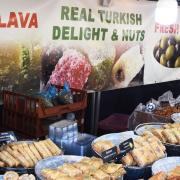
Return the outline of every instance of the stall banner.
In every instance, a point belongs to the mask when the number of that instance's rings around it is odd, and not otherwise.
[[[169,26],[162,25],[155,22],[155,13],[156,3],[148,1],[109,0],[108,6],[103,5],[104,0],[95,0],[91,1],[87,0],[30,0],[26,1],[22,0],[0,0],[0,69],[0,90],[7,89],[16,91],[31,92],[36,92],[43,89],[49,84],[62,85],[67,82],[74,88],[80,89],[97,90],[107,90],[173,80],[180,79],[180,9],[178,9],[178,18],[176,23]]]

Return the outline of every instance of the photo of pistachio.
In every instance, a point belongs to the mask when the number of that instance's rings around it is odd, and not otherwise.
[[[162,65],[169,68],[179,68],[180,66],[180,35],[174,35],[176,36],[170,35],[172,36],[163,36],[158,42],[155,46],[153,50],[153,54],[155,59]]]

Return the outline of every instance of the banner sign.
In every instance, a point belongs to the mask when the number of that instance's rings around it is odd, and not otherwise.
[[[6,89],[10,90],[28,92],[36,92],[41,90],[49,84],[62,85],[67,81],[72,88],[92,90],[107,90],[174,80],[180,79],[180,9],[178,9],[178,17],[177,22],[171,25],[163,25],[155,22],[155,14],[156,2],[147,2],[120,0],[109,0],[110,4],[107,6],[103,6],[103,0],[55,0],[51,1],[47,0],[30,0],[26,1],[22,0],[0,0],[1,4],[0,13],[0,90]]]

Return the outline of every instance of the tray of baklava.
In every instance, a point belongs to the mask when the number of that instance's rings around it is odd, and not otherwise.
[[[167,146],[176,146],[174,147],[180,148],[180,123],[157,123],[153,122],[155,123],[146,123],[138,125],[135,129],[135,133],[139,135],[141,135],[146,133],[150,133],[152,134],[156,137],[163,143]]]
[[[89,158],[89,157],[76,156],[70,155],[64,155],[60,156],[52,157],[39,161],[37,164],[35,168],[35,172],[38,178],[42,180],[46,179],[57,180],[73,180],[71,179],[78,180],[101,180],[99,179],[108,180],[121,180],[123,179],[123,175],[126,173],[124,169],[122,164],[107,163],[103,163],[102,159],[94,157]]]
[[[21,174],[26,173],[34,173],[34,168],[38,161],[39,161],[45,158],[62,154],[62,150],[52,141],[49,139],[45,139],[47,140],[35,141],[19,141],[0,146],[0,171],[1,173],[5,173],[7,171],[15,171]]]

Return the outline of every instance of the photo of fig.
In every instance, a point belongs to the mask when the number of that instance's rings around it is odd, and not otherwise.
[[[180,35],[171,36],[173,35],[169,36],[163,36],[159,41],[154,47],[153,52],[154,57],[157,61],[158,62],[162,65],[169,68],[176,68],[180,67]]]
[[[132,47],[123,53],[118,60],[117,60],[112,69],[112,78],[115,87],[120,88],[127,87],[129,84],[133,79],[140,71],[142,68],[144,64],[143,58],[141,52],[140,47],[141,46],[137,45],[133,47]]]

